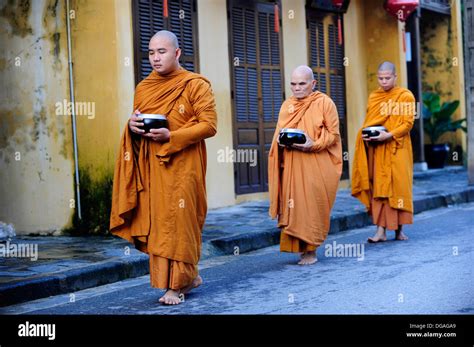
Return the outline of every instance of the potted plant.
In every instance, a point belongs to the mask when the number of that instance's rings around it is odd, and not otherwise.
[[[467,128],[463,124],[466,120],[466,118],[458,120],[452,120],[452,116],[458,107],[459,105],[459,100],[444,102],[441,106],[439,94],[430,92],[425,92],[423,95],[423,125],[425,133],[429,136],[430,144],[425,144],[425,157],[429,168],[443,168],[449,151],[449,145],[445,143],[438,143],[440,137],[447,132],[454,132],[461,129],[467,132]]]

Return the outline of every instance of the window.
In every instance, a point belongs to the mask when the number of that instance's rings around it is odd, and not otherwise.
[[[132,8],[134,35],[135,63],[135,78],[136,84],[149,75],[152,70],[148,60],[148,44],[150,39],[157,31],[165,29],[174,32],[178,38],[182,54],[180,60],[181,64],[186,70],[198,72],[197,36],[197,25],[196,4],[196,0],[168,0],[168,18],[163,17],[163,0],[132,0]]]

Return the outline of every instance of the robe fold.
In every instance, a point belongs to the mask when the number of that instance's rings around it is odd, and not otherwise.
[[[357,134],[352,173],[352,195],[360,200],[371,214],[375,224],[393,229],[394,224],[407,224],[412,223],[413,205],[412,197],[413,163],[412,148],[410,136],[410,131],[413,126],[416,109],[415,98],[409,90],[399,87],[395,87],[386,93],[381,87],[370,94],[368,101],[367,113],[362,127]],[[392,139],[382,142],[366,143],[362,138],[362,128],[375,125],[383,125],[393,135]]]
[[[152,285],[161,288],[179,289],[191,283],[197,274],[197,266],[201,251],[201,234],[207,211],[205,179],[206,169],[206,148],[204,139],[215,135],[217,127],[217,120],[214,97],[209,81],[202,76],[183,69],[179,69],[165,76],[161,76],[154,71],[137,86],[134,99],[134,108],[142,113],[165,114],[169,122],[170,142],[160,143],[131,132],[128,127],[128,122],[123,132],[115,167],[110,224],[111,233],[132,242],[138,250],[150,254],[150,272]]]
[[[282,230],[280,250],[290,252],[303,252],[315,249],[324,242],[329,231],[330,221],[330,212],[335,199],[339,181],[342,171],[342,150],[339,129],[339,119],[335,104],[326,94],[319,92],[314,92],[302,99],[291,97],[282,104],[277,125],[269,155],[268,171],[270,208],[269,213],[272,218],[278,217],[278,225]],[[278,135],[282,128],[295,128],[305,131],[314,141],[311,151],[305,152],[295,149],[282,148],[277,142]]]

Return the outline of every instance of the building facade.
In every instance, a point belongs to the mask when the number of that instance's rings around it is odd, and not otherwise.
[[[85,218],[100,220],[107,224],[107,201],[120,136],[133,109],[133,95],[136,84],[151,72],[147,54],[148,39],[158,30],[167,29],[176,33],[183,51],[182,64],[185,68],[202,74],[210,80],[215,94],[218,117],[218,134],[207,141],[208,159],[207,182],[209,208],[228,206],[244,201],[267,198],[267,158],[281,103],[292,94],[289,87],[290,73],[298,65],[310,65],[318,82],[317,88],[331,96],[338,108],[344,152],[344,171],[340,188],[348,188],[356,134],[363,122],[368,94],[377,87],[376,72],[378,64],[387,59],[397,66],[399,85],[410,88],[419,99],[422,91],[433,90],[448,98],[462,101],[455,118],[466,117],[463,60],[461,1],[442,2],[441,7],[426,0],[405,26],[383,8],[384,0],[350,0],[337,7],[325,0],[168,0],[69,0],[70,12],[66,12],[66,1],[0,1],[0,37],[3,47],[0,60],[1,91],[0,170],[0,220],[14,225],[18,233],[50,233],[72,226],[79,201]],[[74,177],[75,167],[69,93],[73,86],[76,104],[78,163],[81,181],[81,201],[76,198]],[[416,161],[422,164],[424,138],[419,118],[413,134]],[[460,133],[455,136],[458,145],[466,149],[466,136]],[[70,20],[70,36],[67,30],[66,15]],[[68,37],[71,43],[71,56],[68,55]],[[69,75],[71,65],[73,74],[72,84]]]

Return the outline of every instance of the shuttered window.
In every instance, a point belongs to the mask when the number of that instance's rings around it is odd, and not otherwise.
[[[309,64],[313,71],[316,80],[318,90],[329,95],[336,105],[339,116],[343,153],[348,153],[347,138],[346,104],[345,95],[344,47],[338,43],[338,36],[337,15],[333,13],[308,9],[307,14],[307,28],[308,40]],[[349,179],[348,166],[348,160],[344,160],[342,179]]]
[[[274,2],[229,0],[229,26],[232,87],[234,139],[234,149],[239,153],[249,153],[256,150],[257,160],[255,167],[248,162],[236,162],[234,167],[235,171],[235,188],[237,194],[268,191],[267,160],[272,138],[278,117],[279,109],[284,99],[283,86],[281,52],[281,38],[280,33],[274,31]]]
[[[197,24],[196,5],[195,0],[168,0],[168,18],[164,18],[163,13],[163,0],[132,0],[132,7],[134,34],[135,68],[135,80],[137,84],[153,70],[148,59],[148,44],[150,39],[157,31],[165,29],[171,31],[176,34],[182,51],[180,62],[185,69],[198,72],[197,35]]]

